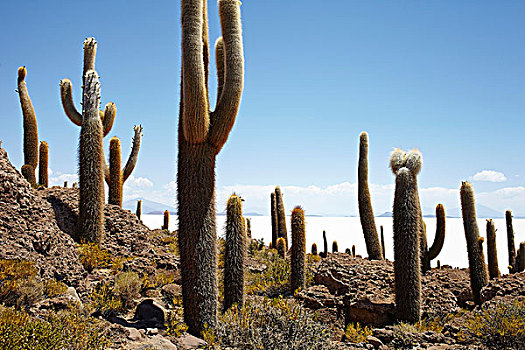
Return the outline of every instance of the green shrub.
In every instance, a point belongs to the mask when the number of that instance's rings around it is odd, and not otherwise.
[[[53,297],[65,294],[67,291],[67,286],[63,283],[54,279],[49,279],[44,282],[44,294],[49,298],[53,298]]]
[[[124,308],[129,308],[133,306],[134,299],[138,297],[141,287],[141,281],[137,273],[133,272],[121,272],[116,278],[114,284],[113,292],[116,297],[120,299],[121,303]]]
[[[182,297],[174,297],[171,303],[174,309],[168,312],[165,323],[166,329],[166,333],[171,336],[178,338],[188,329],[187,325],[183,322],[183,314]]]
[[[80,261],[84,268],[89,272],[96,268],[104,268],[109,266],[111,262],[111,258],[109,253],[107,250],[101,249],[97,243],[89,243],[85,244],[81,244],[77,245],[79,256]]]
[[[0,259],[0,301],[7,306],[14,306],[18,309],[32,306],[37,301],[41,299],[43,295],[43,284],[35,278],[36,273],[36,269],[33,262],[16,259]]]
[[[367,337],[371,335],[372,335],[372,329],[367,326],[363,327],[358,322],[356,323],[349,323],[346,328],[345,331],[345,336],[348,341],[352,343],[358,343],[365,342]]]
[[[459,340],[467,342],[472,339],[478,339],[485,345],[491,348],[500,348],[525,349],[525,300],[516,300],[511,303],[500,303],[494,306],[485,306],[467,315],[465,320],[458,335]]]
[[[267,267],[262,273],[254,272],[248,272],[246,277],[245,286],[245,290],[246,294],[269,295],[286,292],[289,288],[290,266],[290,262],[286,259],[280,257],[276,250],[270,250],[260,251],[255,254],[255,258],[261,263],[266,265]]]
[[[220,316],[215,331],[208,330],[204,337],[213,344],[216,343],[223,347],[228,347],[246,350],[265,349],[300,350],[305,349],[333,349],[328,329],[316,321],[312,315],[293,301],[286,300],[279,297],[274,299],[262,298],[248,300],[243,308],[232,307],[227,312]]]
[[[78,310],[68,311],[61,311],[57,314],[51,313],[43,320],[30,317],[27,313],[9,308],[0,307],[0,348],[12,350],[92,350],[104,349],[110,344],[102,334],[102,327],[97,320],[88,317],[82,314]]]
[[[119,297],[115,295],[112,288],[107,284],[99,284],[94,287],[92,291],[89,295],[89,300],[87,304],[87,308],[91,314],[100,314],[106,317],[112,314],[115,314],[124,311],[124,308],[121,301]]]

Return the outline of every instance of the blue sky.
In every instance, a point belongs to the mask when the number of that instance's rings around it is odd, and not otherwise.
[[[302,203],[310,213],[356,214],[355,191],[358,134],[365,129],[370,135],[370,175],[375,208],[379,213],[391,207],[393,176],[387,167],[389,154],[393,147],[420,148],[425,161],[420,177],[423,205],[432,208],[439,200],[449,207],[458,206],[460,180],[472,179],[480,202],[497,210],[511,209],[525,216],[525,165],[523,161],[525,114],[525,47],[525,25],[523,19],[525,3],[518,1],[329,1],[244,1],[242,7],[246,65],[245,88],[238,120],[217,162],[218,210],[230,191],[244,192],[246,210],[266,211],[270,188],[279,184],[288,191],[287,208]],[[126,185],[126,198],[141,196],[168,203],[174,201],[174,189],[180,65],[180,3],[176,1],[91,1],[89,10],[80,1],[56,1],[1,1],[0,6],[0,111],[2,144],[18,168],[22,162],[22,117],[16,92],[16,70],[21,64],[28,67],[27,84],[38,118],[40,139],[49,142],[52,175],[57,184],[76,172],[79,128],[68,120],[59,104],[59,80],[66,77],[72,80],[74,97],[79,108],[83,39],[93,35],[99,43],[96,67],[102,82],[102,103],[115,102],[119,111],[111,135],[121,137],[124,158],[128,156],[134,123],[144,125],[143,144],[134,176]],[[216,2],[209,1],[210,37],[214,39],[220,35]],[[211,67],[211,101],[215,100],[215,68]]]

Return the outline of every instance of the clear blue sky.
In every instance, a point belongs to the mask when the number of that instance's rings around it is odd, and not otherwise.
[[[521,1],[304,1],[245,0],[242,6],[246,67],[244,96],[237,122],[218,160],[218,188],[238,185],[327,186],[356,181],[358,134],[365,129],[370,135],[370,182],[380,185],[393,184],[393,177],[387,167],[391,147],[419,148],[425,158],[419,186],[458,189],[462,181],[485,169],[503,173],[507,180],[499,182],[475,181],[476,191],[489,193],[511,187],[525,200],[525,164],[523,160],[525,145],[525,21],[525,3]],[[96,67],[102,82],[102,103],[115,102],[119,111],[111,135],[121,137],[124,158],[128,156],[133,124],[144,125],[143,145],[134,177],[149,179],[153,185],[149,191],[163,191],[165,185],[175,179],[176,145],[180,74],[180,1],[90,1],[89,9],[84,1],[57,1],[0,1],[0,121],[0,138],[17,168],[22,164],[22,120],[18,97],[15,91],[17,66],[26,65],[28,69],[27,83],[37,114],[40,138],[50,145],[50,168],[56,173],[76,173],[79,129],[67,119],[59,102],[59,80],[67,77],[73,81],[75,99],[79,109],[83,39],[93,35],[99,43]],[[210,0],[210,36],[213,42],[220,33],[216,2]],[[211,66],[211,82],[215,83],[215,68]],[[525,204],[514,209],[525,214]],[[214,102],[214,84],[211,93]]]

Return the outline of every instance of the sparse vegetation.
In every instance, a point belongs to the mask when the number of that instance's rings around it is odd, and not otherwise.
[[[365,342],[367,337],[371,335],[372,335],[372,330],[370,327],[366,326],[361,326],[359,322],[355,323],[349,323],[346,328],[345,331],[345,337],[348,341],[352,343],[356,343]]]
[[[134,300],[140,295],[141,282],[137,273],[129,271],[131,272],[123,272],[118,275],[115,280],[113,289],[114,293],[120,300],[124,308],[130,308],[133,304]]]
[[[110,255],[108,251],[103,249],[96,243],[87,243],[85,244],[80,244],[77,246],[79,257],[81,263],[88,272],[92,271],[96,268],[101,268],[109,266],[111,259]]]

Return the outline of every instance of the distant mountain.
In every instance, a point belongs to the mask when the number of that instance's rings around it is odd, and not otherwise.
[[[137,204],[137,200],[142,200],[142,214],[151,214],[149,215],[158,214],[163,214],[164,211],[167,210],[174,215],[177,213],[177,208],[161,203],[149,200],[142,198],[136,198],[134,199],[125,201],[123,204],[123,208],[135,212]]]
[[[376,216],[378,217],[392,217],[392,214],[394,213],[390,212],[384,212],[383,214],[379,215]]]
[[[242,216],[246,217],[252,217],[265,216],[265,215],[255,212],[250,212],[242,214],[244,215]],[[218,216],[225,216],[226,214],[226,212],[221,212],[216,214]]]
[[[478,204],[476,206],[477,218],[503,218],[504,214],[497,211],[488,207]],[[446,216],[450,218],[462,218],[461,212],[461,208],[457,208],[449,209],[445,209]],[[425,215],[424,213],[423,217],[428,218],[435,218],[435,214],[428,209],[424,209]],[[392,212],[386,212],[384,213],[377,217],[392,217]]]

